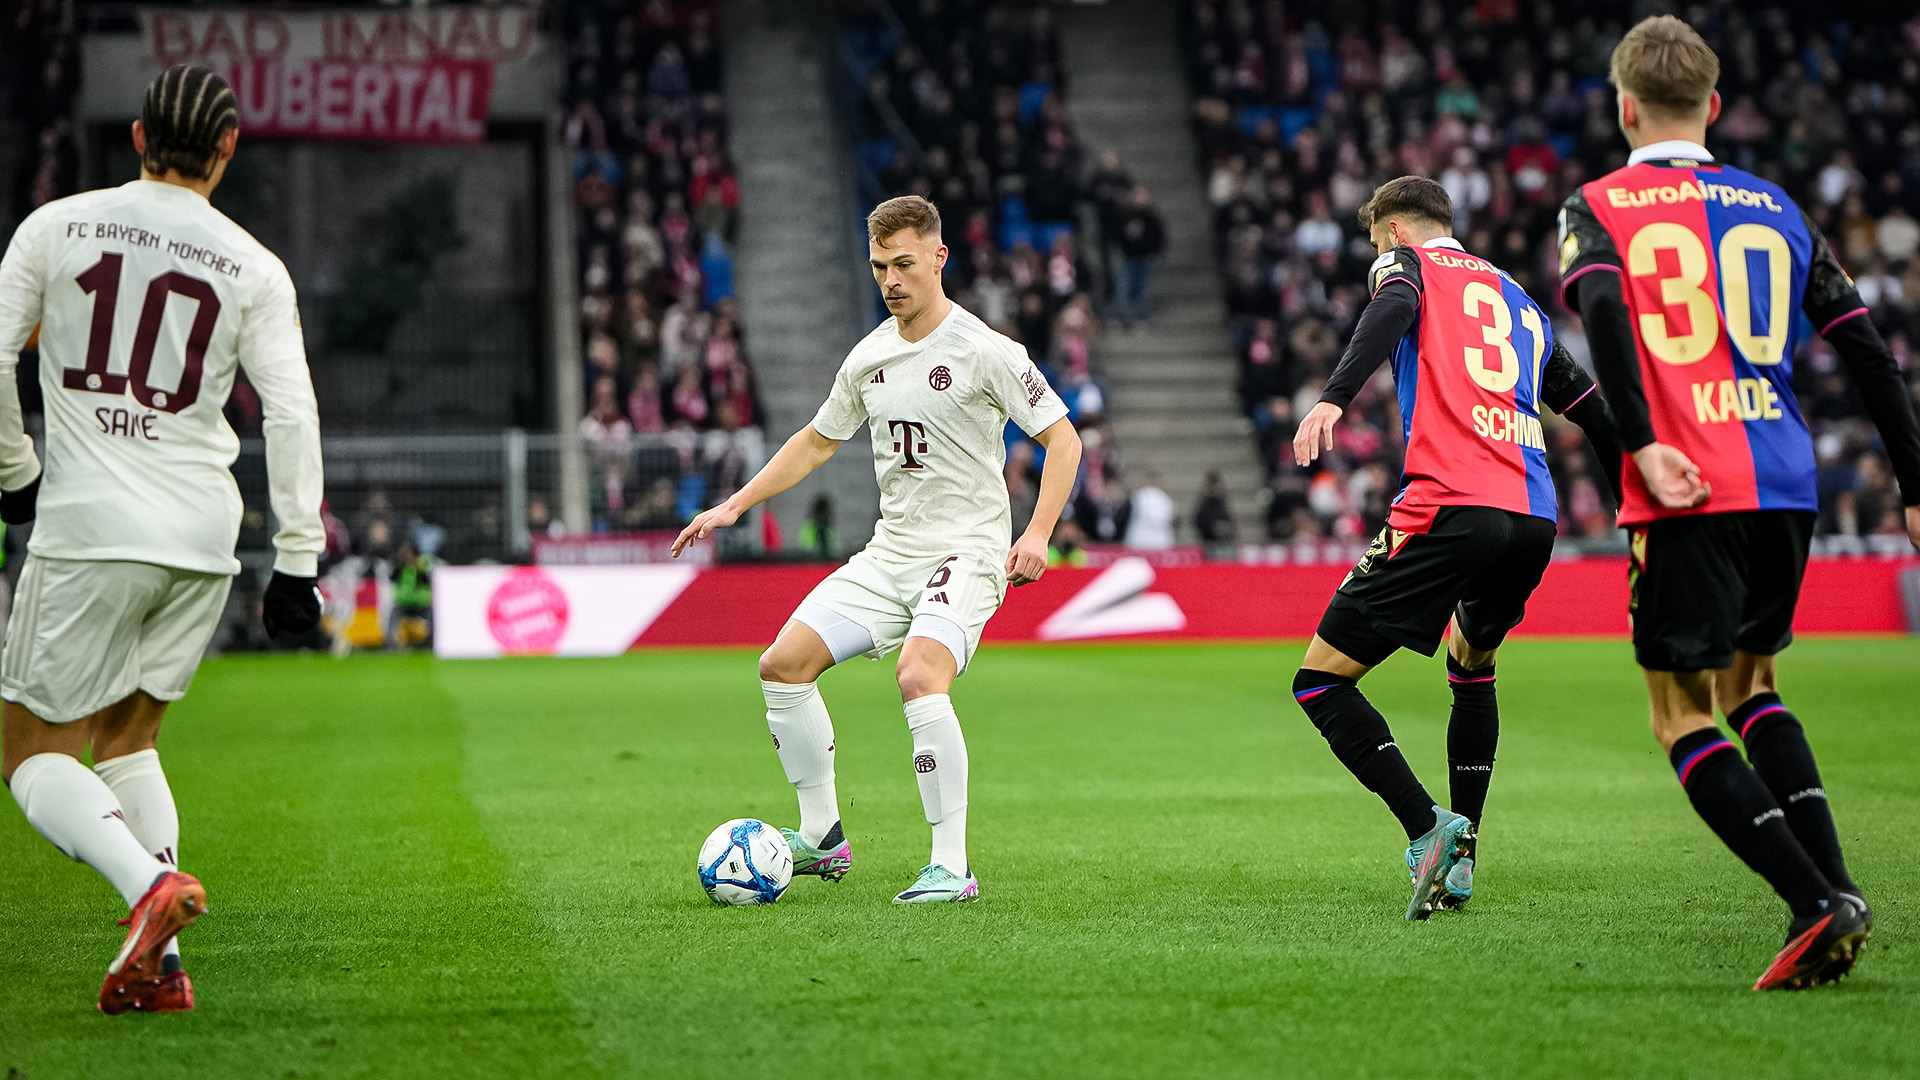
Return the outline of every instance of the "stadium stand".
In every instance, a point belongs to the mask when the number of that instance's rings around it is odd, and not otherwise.
[[[8,114],[23,130],[18,145],[23,154],[14,171],[15,181],[12,197],[12,220],[18,221],[40,205],[74,192],[77,175],[77,157],[72,118],[73,101],[79,85],[74,34],[61,17],[61,5],[53,0],[27,0],[5,16],[5,48],[0,51],[8,70]]]
[[[1377,183],[1408,172],[1437,177],[1455,199],[1457,232],[1469,250],[1492,258],[1556,313],[1556,333],[1584,361],[1580,320],[1557,305],[1556,208],[1573,187],[1626,163],[1605,62],[1633,13],[1625,3],[1521,6],[1508,2],[1406,4],[1399,19],[1358,24],[1355,9],[1322,3],[1271,5],[1238,0],[1189,0],[1182,40],[1193,94],[1192,118],[1213,208],[1219,257],[1241,361],[1241,403],[1255,424],[1272,491],[1266,523],[1275,540],[1302,534],[1366,535],[1379,527],[1399,469],[1400,424],[1385,368],[1342,422],[1340,450],[1309,471],[1293,467],[1289,448],[1295,421],[1313,404],[1366,299],[1361,279],[1374,254],[1353,215]],[[1904,367],[1920,318],[1920,18],[1896,25],[1827,21],[1801,9],[1720,4],[1698,7],[1692,20],[1722,57],[1723,117],[1708,133],[1716,155],[1787,187],[1832,241]],[[1821,542],[1828,550],[1905,549],[1904,532],[1886,461],[1831,348],[1803,332],[1795,386],[1813,425],[1821,468]],[[1551,424],[1551,460],[1562,501],[1562,535],[1616,541],[1607,487],[1575,427]],[[1909,387],[1920,397],[1920,372],[1907,365]]]
[[[78,179],[78,156],[73,117],[74,100],[80,83],[75,35],[56,0],[30,0],[5,15],[5,31],[0,53],[8,72],[6,117],[18,130],[18,138],[0,140],[0,145],[15,151],[8,230],[42,204],[74,193]],[[40,405],[37,352],[31,349],[22,352],[19,385],[23,410],[37,428]]]
[[[920,1],[897,10],[884,0],[846,4],[841,48],[859,193],[865,206],[899,194],[920,194],[940,205],[951,255],[945,275],[953,299],[1023,345],[1067,403],[1087,449],[1064,544],[1120,541],[1125,534],[1129,504],[1101,377],[1100,344],[1118,238],[1099,238],[1098,220],[1115,220],[1127,190],[1089,175],[1089,162],[1066,109],[1060,34],[1046,6]],[[1014,439],[1009,446],[1008,483],[1014,500],[1015,532],[1024,528],[1037,494],[1041,454],[1033,441]]]
[[[573,166],[585,411],[580,423],[592,460],[591,504],[595,529],[675,529],[695,512],[735,491],[765,460],[764,415],[734,296],[732,245],[739,213],[739,187],[727,149],[728,123],[723,99],[718,4],[705,0],[627,4],[606,0],[574,0],[564,13],[568,60],[566,138]]]

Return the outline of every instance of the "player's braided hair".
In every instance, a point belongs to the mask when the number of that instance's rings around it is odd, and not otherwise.
[[[228,81],[208,69],[182,64],[167,70],[148,85],[141,118],[145,136],[144,168],[160,176],[174,170],[191,179],[208,179],[213,173],[220,141],[227,130],[238,127],[237,101]]]

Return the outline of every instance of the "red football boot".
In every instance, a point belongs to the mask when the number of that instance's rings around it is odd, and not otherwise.
[[[1791,990],[1806,989],[1836,981],[1849,972],[1870,937],[1871,926],[1862,910],[1846,900],[1837,898],[1831,911],[1814,919],[1796,920],[1790,928],[1788,940],[1767,970],[1754,985],[1755,990],[1784,989]]]
[[[193,1011],[195,1004],[191,982],[184,970],[176,970],[152,979],[126,980],[120,986],[113,1004],[109,1006],[104,991],[100,1008],[105,1012],[116,1013],[131,1011],[159,1013]]]
[[[162,873],[120,924],[131,928],[102,985],[99,1007],[102,1012],[116,1014],[140,1007],[142,1001],[174,1002],[184,1000],[188,1009],[192,1007],[191,987],[182,972],[166,973],[162,971],[163,950],[169,940],[207,911],[205,890],[194,877],[173,870]],[[178,989],[170,989],[172,975],[178,975]],[[157,1009],[152,1011],[180,1011],[176,1009]]]

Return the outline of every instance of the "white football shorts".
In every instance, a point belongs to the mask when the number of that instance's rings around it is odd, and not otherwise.
[[[47,723],[68,723],[88,716],[141,690],[165,703],[185,695],[224,610],[232,580],[229,575],[191,571],[139,562],[51,559],[29,554],[20,574],[0,666],[0,697],[23,705]]]
[[[792,616],[816,631],[832,651],[836,664],[859,654],[878,659],[899,648],[908,636],[933,638],[955,655],[957,670],[965,671],[988,621],[1004,600],[1006,588],[1004,558],[965,552],[941,556],[907,557],[865,548],[815,587]]]

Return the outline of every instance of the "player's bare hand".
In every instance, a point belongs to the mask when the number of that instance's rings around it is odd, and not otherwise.
[[[1905,510],[1905,522],[1907,533],[1912,544],[1916,549],[1920,549],[1920,506],[1907,506]]]
[[[1315,461],[1323,450],[1330,450],[1334,447],[1333,429],[1344,413],[1341,407],[1323,401],[1315,405],[1301,422],[1296,431],[1293,445],[1297,465],[1305,467]]]
[[[1009,585],[1015,587],[1038,581],[1046,569],[1048,557],[1048,542],[1029,533],[1023,535],[1014,543],[1007,559],[1006,570]]]
[[[1685,509],[1699,506],[1707,502],[1711,494],[1710,484],[1702,480],[1699,469],[1684,452],[1672,446],[1655,441],[1633,452],[1633,457],[1650,492],[1660,505],[1669,509]]]
[[[676,559],[694,540],[707,538],[714,530],[731,526],[736,523],[742,512],[729,504],[723,503],[696,516],[679,535],[672,546],[670,553]]]

